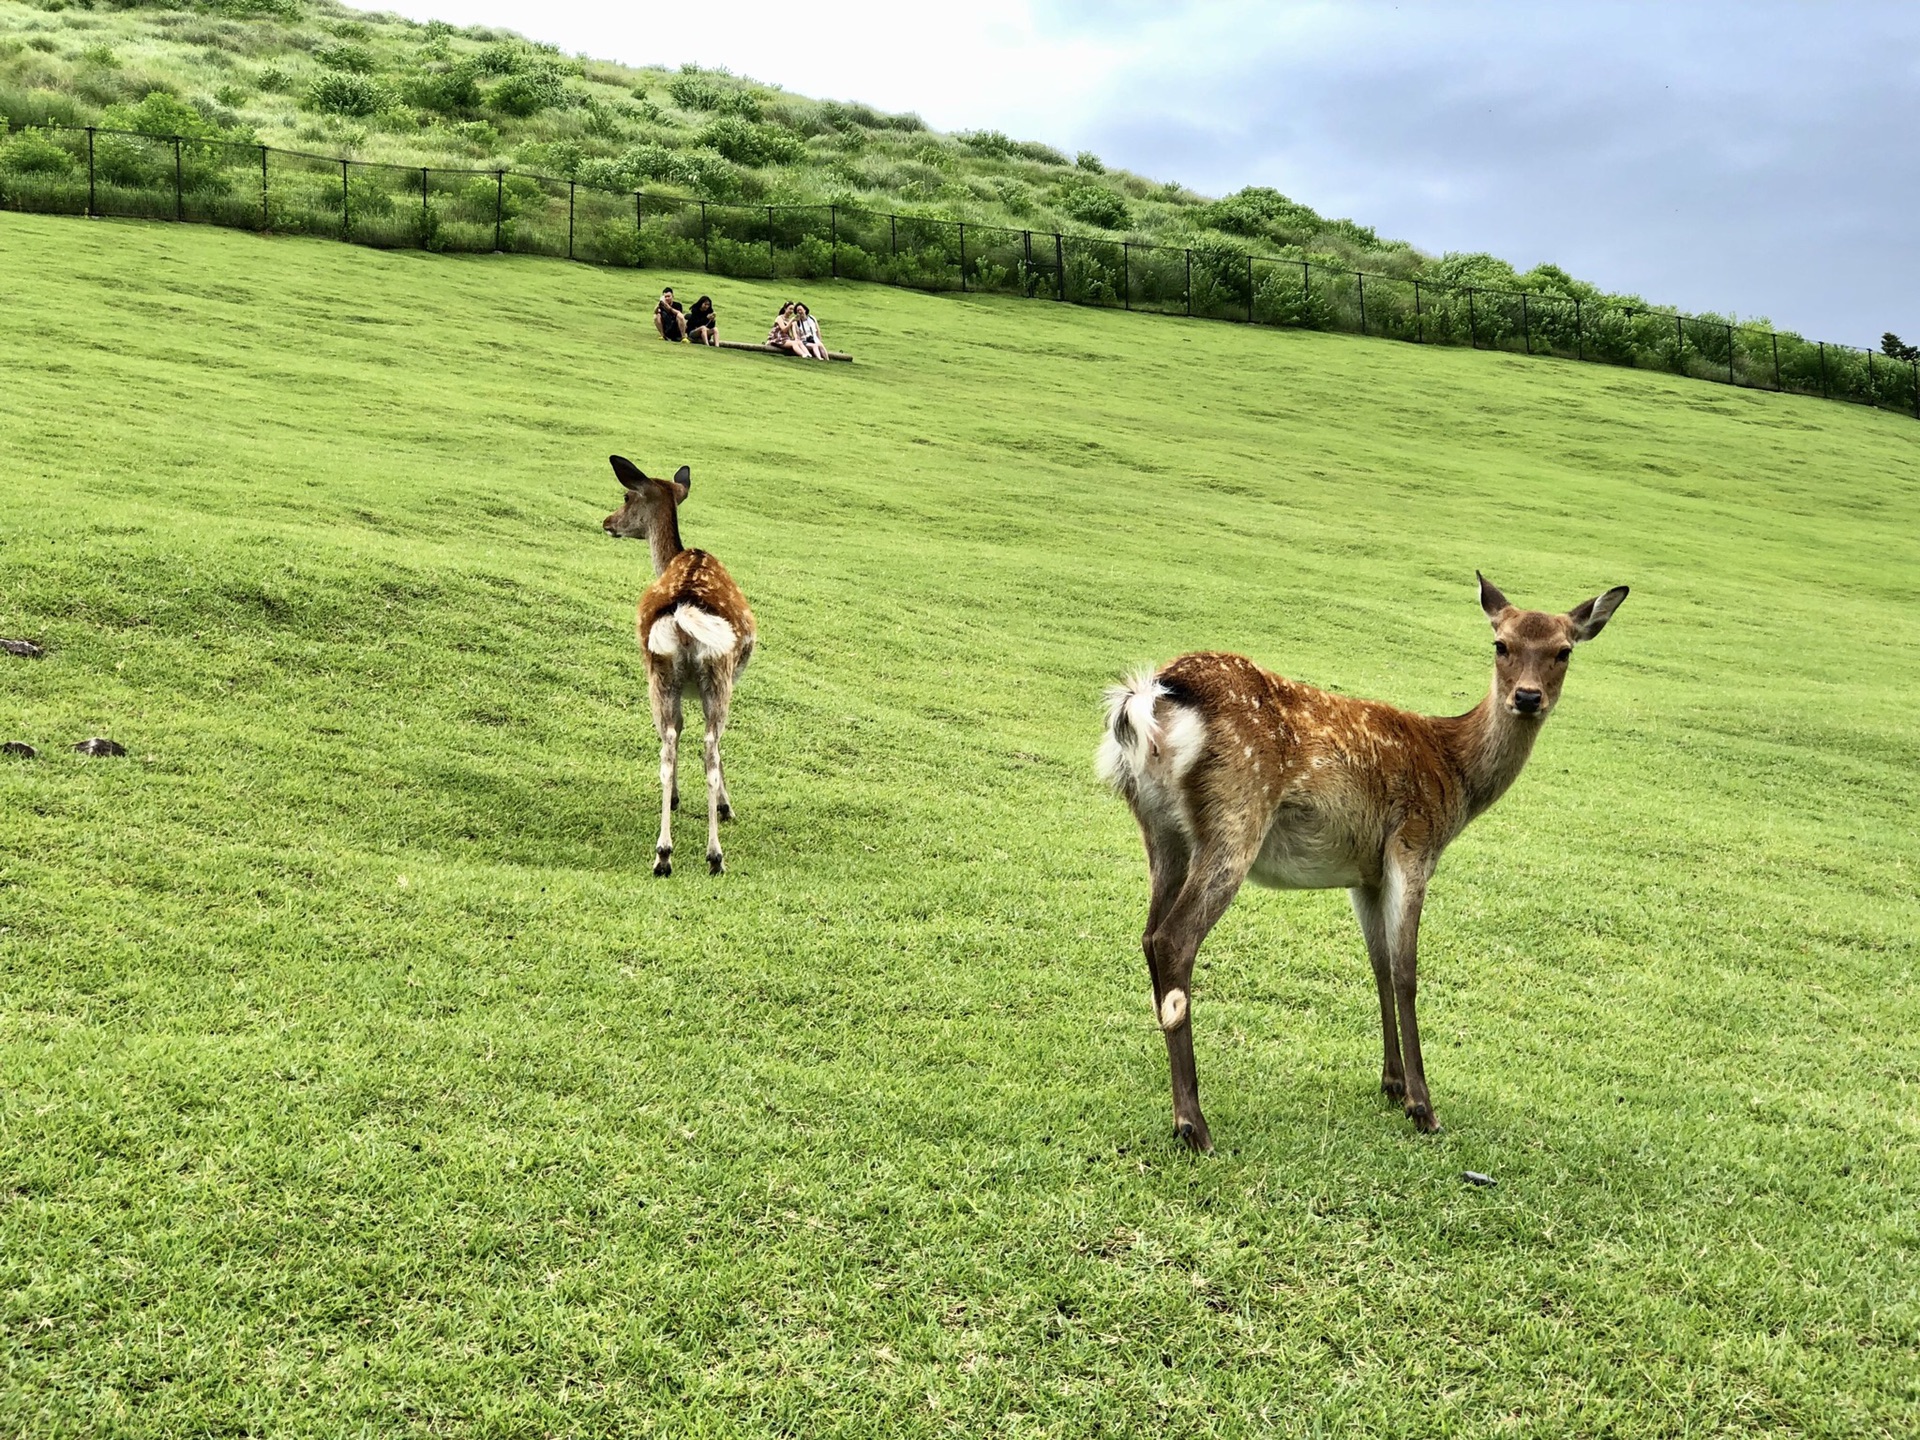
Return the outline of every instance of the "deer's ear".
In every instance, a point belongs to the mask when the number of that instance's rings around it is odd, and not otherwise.
[[[623,456],[614,455],[609,457],[610,463],[619,481],[626,490],[633,491],[646,483],[648,479],[640,469]]]
[[[676,503],[684,502],[690,492],[690,466],[682,465],[675,473],[672,484],[672,488]]]
[[[1602,595],[1574,607],[1567,615],[1573,625],[1576,641],[1587,641],[1598,635],[1629,592],[1628,586],[1620,586],[1609,590]]]
[[[1490,621],[1497,622],[1500,615],[1512,607],[1503,593],[1476,570],[1479,587],[1480,604]]]

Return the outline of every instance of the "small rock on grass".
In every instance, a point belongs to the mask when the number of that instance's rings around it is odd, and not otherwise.
[[[44,653],[43,648],[31,641],[20,639],[0,639],[0,649],[10,654],[24,658],[41,658]]]
[[[1462,1172],[1462,1180],[1471,1185],[1483,1187],[1490,1187],[1497,1184],[1494,1178],[1486,1174],[1469,1170]]]
[[[94,737],[79,742],[73,747],[76,752],[90,756],[123,756],[127,754],[125,747],[114,741],[103,737]]]
[[[33,746],[20,741],[10,741],[0,745],[0,753],[12,757],[27,759],[36,758],[37,752]]]

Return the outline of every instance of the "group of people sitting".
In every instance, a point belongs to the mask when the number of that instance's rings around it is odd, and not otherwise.
[[[704,295],[695,301],[691,310],[683,310],[670,287],[663,289],[653,315],[656,330],[663,340],[716,346],[719,342],[717,320],[712,299]],[[767,347],[800,357],[827,360],[829,356],[816,322],[805,303],[790,301],[782,305],[765,342]]]

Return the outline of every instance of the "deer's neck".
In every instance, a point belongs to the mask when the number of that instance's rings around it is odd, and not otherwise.
[[[1465,781],[1468,811],[1465,820],[1471,820],[1492,806],[1513,783],[1527,763],[1541,727],[1541,720],[1511,715],[1490,693],[1474,710],[1444,722],[1454,764]]]
[[[656,577],[662,575],[668,566],[684,549],[677,523],[677,515],[669,509],[651,528],[648,533],[653,571]]]

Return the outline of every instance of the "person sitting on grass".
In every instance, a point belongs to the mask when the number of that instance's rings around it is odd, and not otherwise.
[[[804,303],[800,303],[795,306],[796,320],[793,328],[795,339],[800,343],[802,355],[825,361],[829,355],[823,343],[817,323]]]
[[[718,342],[717,323],[713,302],[709,296],[703,295],[697,299],[687,316],[688,338],[692,343],[716,346]]]
[[[662,339],[671,342],[679,342],[687,339],[687,322],[685,313],[675,299],[672,288],[667,286],[662,292],[654,312],[654,324]]]
[[[782,307],[767,338],[768,348],[803,357],[808,353],[795,333],[796,315],[795,302],[786,302]]]

